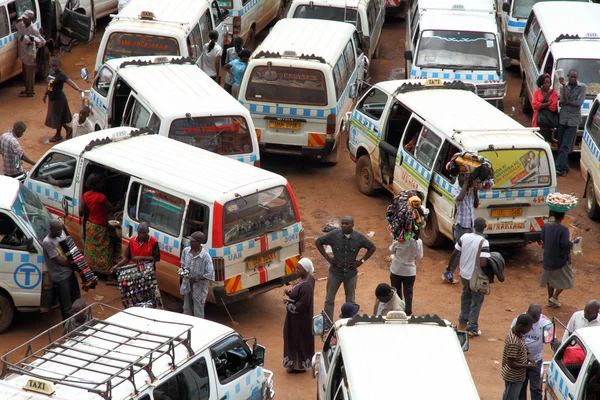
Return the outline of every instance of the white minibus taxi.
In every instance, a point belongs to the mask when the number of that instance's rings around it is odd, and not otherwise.
[[[358,32],[364,36],[369,42],[369,50],[368,55],[369,59],[378,58],[379,54],[379,42],[385,17],[385,0],[353,0],[349,1],[335,0],[293,0],[289,7],[287,15],[288,18],[295,18],[314,19],[345,22],[355,25]]]
[[[510,60],[503,56],[502,42],[494,0],[461,0],[454,2],[443,0],[414,0],[409,7],[406,41],[405,46],[406,78],[417,79],[429,78],[451,80],[459,80],[472,83],[476,86],[476,94],[503,110],[507,85],[502,70],[509,65]]]
[[[591,107],[585,126],[581,148],[580,166],[580,170],[586,183],[584,193],[586,200],[586,207],[588,215],[591,219],[596,219],[600,218],[600,206],[599,202],[600,196],[600,93]]]
[[[136,56],[178,56],[191,57],[198,63],[204,44],[209,42],[208,35],[211,30],[216,30],[220,33],[218,43],[222,46],[225,33],[224,20],[229,13],[220,9],[217,0],[178,0],[174,2],[159,0],[131,0],[121,11],[118,15],[113,15],[112,21],[106,28],[98,49],[95,66],[96,72],[107,61],[112,59]]]
[[[401,190],[418,190],[425,194],[430,214],[426,226],[421,235],[423,242],[430,247],[441,245],[446,237],[452,241],[455,204],[452,192],[459,189],[457,179],[449,174],[446,165],[456,153],[463,151],[475,152],[489,160],[494,168],[494,185],[491,191],[479,191],[479,205],[474,215],[484,217],[488,224],[486,232],[491,244],[523,244],[539,240],[542,227],[549,216],[544,197],[556,191],[557,185],[553,157],[549,146],[533,128],[526,128],[473,93],[474,87],[461,82],[444,82],[440,80],[383,81],[373,86],[360,100],[350,116],[348,144],[351,158],[356,161],[356,179],[359,190],[369,196],[380,186],[397,195]]]
[[[571,144],[571,152],[580,152],[585,121],[595,97],[600,93],[600,25],[600,5],[567,1],[540,2],[534,6],[525,27],[520,52],[520,69],[522,82],[521,91],[521,102],[523,113],[532,112],[531,101],[534,92],[537,88],[536,80],[542,73],[547,73],[551,76],[554,89],[560,89],[559,76],[567,77],[570,69],[578,70],[578,81],[587,85],[586,99],[581,109],[582,122]],[[576,23],[564,24],[565,20],[576,21]],[[556,149],[556,142],[551,146]]]
[[[280,286],[296,278],[295,267],[302,252],[303,232],[297,204],[290,185],[283,176],[154,134],[148,129],[114,128],[81,136],[55,145],[38,161],[25,181],[26,187],[36,193],[50,212],[64,218],[66,227],[78,246],[83,246],[84,218],[80,218],[82,197],[86,189],[84,183],[91,172],[103,176],[106,197],[113,204],[123,201],[122,217],[108,216],[121,222],[123,249],[136,234],[140,222],[149,222],[151,235],[158,239],[162,257],[156,270],[160,289],[180,298],[178,269],[181,252],[188,242],[187,237],[195,231],[203,231],[207,240],[205,247],[213,259],[215,274],[208,300],[219,304],[235,302]],[[48,175],[64,184],[59,187],[48,183]]]
[[[190,59],[159,57],[142,57],[110,60],[102,66],[95,78],[90,93],[90,119],[97,130],[121,126],[127,126],[140,128],[148,126],[161,135],[241,161],[259,166],[260,162],[258,142],[250,113],[208,76]]]
[[[253,54],[243,78],[238,99],[251,112],[259,141],[261,151],[317,157],[324,161],[334,164],[339,161],[340,141],[344,120],[344,113],[352,108],[358,90],[357,86],[364,76],[364,55],[359,36],[354,26],[341,22],[287,18],[278,22]]]
[[[278,20],[283,18],[285,14],[285,7],[287,3],[285,0],[219,0],[219,5],[223,11],[227,10],[228,15],[225,21],[227,33],[224,38],[224,42],[225,46],[230,46],[234,37],[239,35],[244,41],[244,47],[253,50],[255,46],[256,35],[266,28],[273,21]]]

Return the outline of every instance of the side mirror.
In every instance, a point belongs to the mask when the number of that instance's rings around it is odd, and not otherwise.
[[[354,83],[350,85],[349,92],[349,98],[354,98],[356,96],[357,90],[357,85],[358,84]]]
[[[362,50],[365,51],[370,49],[370,37],[368,36],[363,36],[362,39]]]
[[[465,352],[469,350],[469,337],[467,332],[463,331],[457,331],[456,333],[463,352]]]
[[[81,69],[81,79],[85,80],[87,83],[88,77],[89,79],[89,74],[87,68],[86,69],[85,67]]]
[[[405,60],[413,62],[413,55],[411,50],[405,50],[404,52],[404,56]]]
[[[543,326],[543,343],[547,344],[552,342],[555,336],[555,328],[554,323],[551,322]]]
[[[255,343],[253,347],[253,365],[256,366],[262,366],[264,365],[265,357],[265,347],[256,343]]]
[[[504,2],[502,5],[502,11],[507,12],[507,13],[511,11],[510,10],[511,4],[507,2]]]
[[[506,68],[510,67],[510,58],[506,56],[505,55],[502,59],[503,68],[507,69]]]
[[[323,315],[320,314],[313,317],[312,326],[312,332],[314,336],[319,336],[323,335],[324,331],[324,320]]]

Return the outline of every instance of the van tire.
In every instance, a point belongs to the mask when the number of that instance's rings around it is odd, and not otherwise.
[[[445,242],[446,238],[440,233],[435,211],[431,203],[427,203],[427,207],[430,211],[427,221],[424,228],[422,228],[420,237],[422,241],[427,247],[432,248],[436,248],[441,246]]]
[[[522,83],[521,92],[521,108],[523,113],[532,113],[533,111],[531,103],[527,95],[527,91],[525,82],[523,79]]]
[[[4,332],[11,324],[13,320],[14,314],[14,306],[10,298],[4,293],[0,293],[0,333]]]
[[[250,30],[246,39],[245,47],[252,52],[254,51],[255,47],[255,43],[256,37],[255,28],[253,25],[250,29]]]
[[[595,193],[593,181],[591,177],[587,181],[585,189],[586,201],[586,207],[587,213],[589,218],[595,220],[600,218],[600,207],[598,205]]]
[[[368,196],[375,194],[376,190],[376,184],[371,162],[368,154],[364,154],[357,160],[356,167],[356,180],[359,191],[364,194]]]

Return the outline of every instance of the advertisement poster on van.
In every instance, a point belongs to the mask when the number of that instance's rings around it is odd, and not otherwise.
[[[480,155],[490,160],[494,169],[494,189],[506,189],[526,187],[543,187],[551,185],[550,168],[550,162],[546,151],[539,149],[512,149],[508,150],[504,150],[480,152]]]

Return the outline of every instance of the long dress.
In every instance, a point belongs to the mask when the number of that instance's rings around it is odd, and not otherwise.
[[[287,310],[283,333],[284,333],[284,352],[283,367],[298,370],[305,370],[310,368],[312,358],[314,354],[314,338],[312,334],[313,302],[315,279],[310,275],[307,280],[296,284],[289,294],[289,298],[293,300],[286,305]]]
[[[96,273],[105,274],[110,274],[110,270],[113,264],[113,256],[110,235],[107,225],[108,221],[108,217],[107,210],[104,209],[103,203],[106,198],[103,194],[91,191],[89,191],[83,194],[83,200],[90,211],[90,215],[86,223],[86,229],[84,255],[91,270]]]

